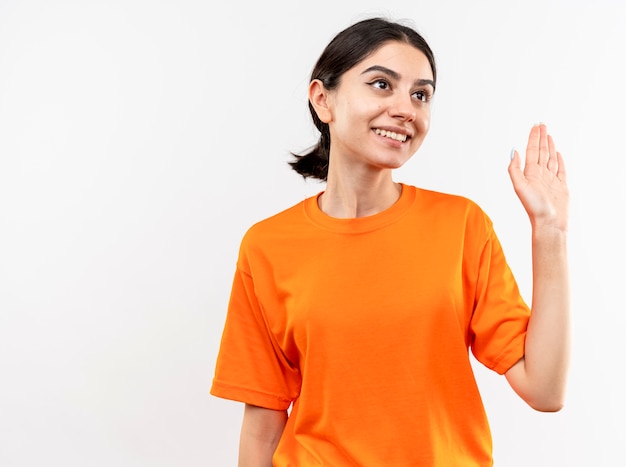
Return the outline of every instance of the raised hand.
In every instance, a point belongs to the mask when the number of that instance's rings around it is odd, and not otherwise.
[[[566,172],[563,158],[556,148],[552,137],[548,134],[546,124],[534,125],[530,132],[523,169],[520,155],[514,151],[508,170],[516,193],[528,214],[534,228],[545,227],[566,231],[568,224],[569,193],[566,181]]]

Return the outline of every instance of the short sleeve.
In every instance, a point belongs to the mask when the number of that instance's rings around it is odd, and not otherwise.
[[[260,306],[256,297],[253,278],[238,266],[233,282],[226,320],[216,364],[215,374],[210,393],[215,396],[277,410],[286,410],[299,393],[300,377],[298,369],[291,366],[283,354],[270,332]]]
[[[472,337],[472,352],[480,363],[500,374],[504,373],[524,356],[524,346],[530,311],[521,295],[516,281],[506,259],[500,243],[490,223],[486,240],[480,259],[476,289],[474,310],[470,325],[470,330]]]

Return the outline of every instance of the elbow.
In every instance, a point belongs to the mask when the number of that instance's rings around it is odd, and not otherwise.
[[[553,413],[558,412],[562,410],[565,404],[564,397],[560,396],[555,396],[551,397],[541,398],[536,399],[526,400],[527,404],[533,409],[539,412],[549,413]]]
[[[516,365],[509,370],[506,374],[508,380],[511,386],[524,402],[533,409],[539,412],[558,412],[562,410],[565,404],[566,388],[565,378],[543,378],[539,377],[529,378],[527,374],[522,372],[520,365]]]
[[[564,404],[544,404],[540,405],[531,405],[531,407],[535,410],[539,412],[550,413],[555,413],[561,411],[564,406]]]

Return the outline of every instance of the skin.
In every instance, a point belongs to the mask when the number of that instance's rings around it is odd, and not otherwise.
[[[326,189],[320,199],[320,209],[331,217],[350,218],[373,215],[391,206],[400,197],[400,188],[392,179],[392,170],[401,166],[418,150],[428,132],[430,120],[429,96],[433,94],[432,73],[427,59],[421,51],[405,43],[389,42],[345,73],[337,89],[328,92],[318,80],[310,82],[309,99],[321,120],[329,125],[331,135],[330,162]],[[564,403],[569,357],[570,326],[569,319],[569,286],[567,252],[568,209],[569,199],[564,161],[543,123],[530,129],[525,162],[515,150],[508,169],[513,187],[529,217],[532,228],[533,294],[524,357],[506,372],[506,379],[517,394],[534,409],[541,411],[559,411]],[[287,412],[246,405],[240,447],[240,467],[271,466],[271,458],[287,420]],[[404,143],[376,134],[376,128],[390,130],[410,136]]]
[[[533,126],[530,132],[524,167],[516,150],[508,169],[515,191],[529,216],[532,228],[532,254],[533,278],[532,311],[525,343],[525,356],[505,374],[510,386],[532,407],[541,411],[559,411],[564,403],[570,348],[569,287],[567,247],[569,193],[567,188],[565,164],[544,124]]]
[[[392,180],[392,170],[402,166],[420,147],[428,131],[430,122],[430,97],[434,92],[433,86],[425,83],[433,79],[429,62],[422,52],[407,43],[391,42],[382,46],[375,52],[343,74],[338,89],[328,92],[320,81],[314,79],[309,86],[309,98],[320,119],[329,125],[331,137],[330,160],[328,176],[325,192],[320,198],[320,208],[331,217],[348,218],[372,215],[389,207],[400,197],[400,187]],[[386,129],[409,135],[409,139],[402,143],[374,133],[375,128]]]
[[[272,467],[272,457],[284,428],[288,417],[286,411],[281,411],[263,408],[247,404],[245,404],[244,413],[240,438],[238,465],[240,467]]]

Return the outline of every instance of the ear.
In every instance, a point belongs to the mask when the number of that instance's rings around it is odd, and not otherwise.
[[[308,94],[309,100],[313,107],[317,115],[321,121],[328,124],[332,121],[332,113],[329,104],[329,92],[318,78],[311,81]]]

